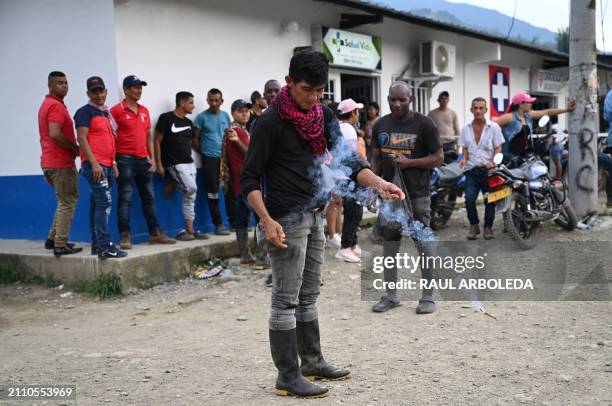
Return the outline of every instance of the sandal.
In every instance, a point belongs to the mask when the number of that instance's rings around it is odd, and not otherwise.
[[[190,233],[183,229],[179,233],[176,237],[176,240],[181,241],[192,241],[195,239],[194,235]]]

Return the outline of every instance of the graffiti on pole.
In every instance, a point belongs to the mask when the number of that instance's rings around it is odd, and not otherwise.
[[[595,136],[593,132],[587,128],[583,128],[579,133],[578,137],[580,153],[581,153],[581,165],[576,174],[575,181],[578,188],[580,190],[587,193],[594,193],[594,189],[591,181],[596,175],[591,162],[595,162],[595,155],[591,147],[592,142]],[[590,159],[585,161],[588,152]]]

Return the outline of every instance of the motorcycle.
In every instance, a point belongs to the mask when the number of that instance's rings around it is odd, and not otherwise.
[[[521,249],[528,250],[533,248],[537,243],[537,232],[541,222],[552,220],[566,230],[571,231],[577,227],[577,219],[576,214],[569,200],[567,185],[563,179],[552,180],[548,173],[548,168],[537,155],[532,152],[523,157],[519,167],[510,169],[502,163],[503,157],[501,153],[495,155],[494,160],[496,167],[490,172],[487,180],[490,191],[487,196],[488,202],[496,202],[496,212],[502,213],[505,228],[515,242]]]
[[[456,199],[462,195],[465,181],[465,177],[463,174],[463,169],[459,166],[459,162],[453,162],[433,170],[430,183],[431,187],[431,214],[430,227],[434,230],[440,230],[446,225],[456,207]]]

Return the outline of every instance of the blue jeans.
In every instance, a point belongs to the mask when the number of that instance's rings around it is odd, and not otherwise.
[[[146,158],[139,158],[122,155],[117,155],[116,159],[119,172],[119,176],[117,180],[118,188],[118,226],[120,233],[126,232],[130,232],[130,210],[132,202],[133,184],[135,183],[139,193],[143,212],[148,228],[149,234],[154,234],[159,227],[157,217],[154,198],[153,181],[153,173],[149,172],[150,164]]]
[[[235,195],[235,203],[234,220],[232,225],[234,229],[244,229],[248,228],[251,211],[246,196],[242,195]]]
[[[104,249],[109,247],[111,243],[111,239],[109,229],[109,219],[112,201],[111,194],[112,187],[115,182],[114,172],[111,167],[102,166],[105,178],[100,181],[96,181],[93,176],[92,168],[90,162],[83,162],[81,170],[81,173],[90,185],[91,190],[89,218],[92,248]]]
[[[465,172],[465,183],[464,187],[466,211],[467,211],[468,219],[471,225],[479,225],[479,219],[476,207],[476,201],[480,192],[485,193],[489,192],[488,184],[487,183],[488,173],[486,169],[478,168],[474,168]],[[485,198],[485,227],[492,227],[495,216],[495,203],[489,203]]]

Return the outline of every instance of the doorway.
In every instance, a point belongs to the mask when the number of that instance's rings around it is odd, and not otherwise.
[[[365,107],[372,101],[379,102],[378,97],[378,77],[370,76],[365,76],[340,73],[341,91],[341,100],[351,98],[358,103],[362,103]],[[360,113],[359,122],[359,126],[364,125],[367,120],[366,107]]]
[[[370,102],[375,101],[375,77],[369,76],[362,76],[350,74],[340,74],[341,84],[341,99],[351,98],[357,102],[366,105]]]

